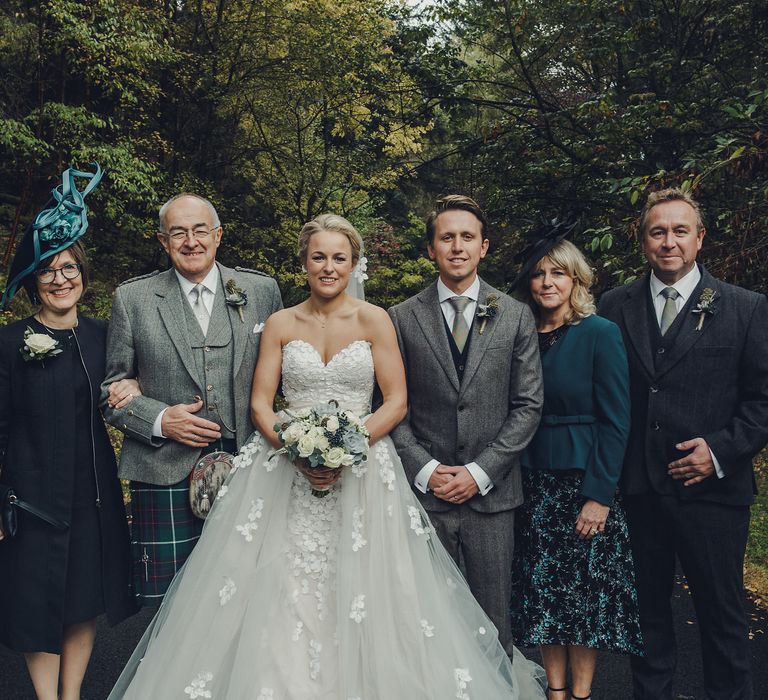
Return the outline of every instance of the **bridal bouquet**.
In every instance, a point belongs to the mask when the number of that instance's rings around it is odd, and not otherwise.
[[[369,432],[358,416],[347,410],[339,409],[337,402],[333,400],[326,404],[294,411],[284,410],[289,420],[277,423],[274,428],[283,446],[271,456],[285,454],[290,460],[305,459],[311,468],[326,468],[339,469],[346,466],[356,466],[367,460]],[[312,493],[317,497],[325,496],[328,490],[312,489]]]

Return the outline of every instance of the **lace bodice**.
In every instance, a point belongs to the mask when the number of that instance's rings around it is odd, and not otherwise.
[[[370,342],[357,339],[341,349],[326,365],[317,350],[308,342],[298,339],[289,341],[283,348],[283,359],[282,368],[284,396],[292,408],[312,406],[335,399],[341,406],[362,414],[369,412],[374,383],[374,368]]]

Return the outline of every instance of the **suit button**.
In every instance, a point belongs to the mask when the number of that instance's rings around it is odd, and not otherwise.
[[[655,386],[651,386],[650,388],[650,392],[656,394],[654,393],[658,393],[659,389]]]
[[[657,422],[659,421],[654,421],[651,426],[651,428],[655,431],[659,431],[660,429],[660,424]]]
[[[659,354],[660,355],[665,353],[665,348],[661,347],[657,349],[657,354]]]
[[[211,348],[207,346],[205,346],[204,349],[205,352],[210,352],[211,350]]]
[[[459,411],[463,411],[465,408],[466,407],[462,404],[463,405],[459,405],[458,408]]]
[[[128,410],[128,415],[133,416],[134,414],[135,413],[131,410]]]
[[[458,369],[463,372],[464,370],[464,365],[460,365]]]
[[[464,450],[464,446],[463,445],[459,445],[457,449],[458,449],[459,453],[460,452]]]
[[[208,392],[209,391],[212,391],[214,387],[212,387],[214,386],[209,384],[206,388]]]
[[[127,425],[125,424],[123,424],[122,427],[124,430],[127,429]]]

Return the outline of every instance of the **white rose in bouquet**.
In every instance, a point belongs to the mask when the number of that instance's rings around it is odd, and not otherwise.
[[[346,455],[345,450],[340,447],[332,447],[324,454],[325,462],[325,466],[332,468],[337,468],[341,466]]]
[[[282,435],[283,439],[286,444],[294,444],[305,434],[305,429],[300,422],[296,421],[288,426],[283,432]]]
[[[316,448],[322,452],[324,452],[329,449],[330,445],[328,439],[324,436],[326,435],[323,435],[315,437],[315,444]]]
[[[297,446],[300,457],[305,458],[309,457],[314,452],[316,445],[316,439],[311,433],[307,433],[298,440]]]
[[[43,354],[55,348],[57,343],[52,337],[46,334],[32,333],[25,336],[25,343],[32,354]]]
[[[331,416],[327,418],[326,426],[326,430],[332,433],[336,432],[339,428],[339,422],[337,416]]]

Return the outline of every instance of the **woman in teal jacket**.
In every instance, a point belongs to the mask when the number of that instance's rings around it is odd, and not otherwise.
[[[516,643],[524,646],[539,645],[548,679],[550,700],[589,699],[598,649],[641,654],[641,645],[633,570],[625,517],[615,495],[630,425],[629,383],[626,353],[618,326],[596,315],[590,288],[593,274],[582,253],[571,243],[551,235],[535,247],[521,272],[521,296],[530,304],[537,322],[544,381],[544,406],[539,429],[522,457],[525,503],[518,512],[515,551],[513,622]],[[566,684],[570,666],[572,687]]]

